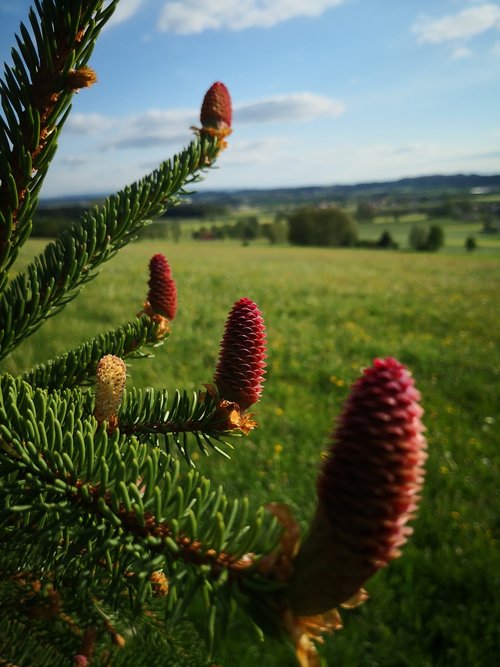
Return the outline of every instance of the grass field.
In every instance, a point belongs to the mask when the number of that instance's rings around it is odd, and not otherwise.
[[[289,503],[304,527],[313,510],[315,501],[314,483],[322,449],[351,382],[374,357],[393,355],[412,369],[423,398],[429,445],[426,486],[414,534],[402,557],[367,583],[370,599],[357,610],[343,612],[345,627],[321,649],[325,665],[335,667],[492,667],[500,662],[500,490],[499,390],[500,386],[500,263],[497,255],[390,252],[235,245],[228,242],[166,244],[143,242],[131,245],[114,258],[74,302],[3,362],[2,370],[15,373],[134,317],[145,297],[149,256],[161,251],[169,258],[179,290],[179,310],[170,339],[155,352],[155,359],[132,362],[128,384],[196,388],[211,379],[227,312],[238,297],[248,296],[258,302],[267,323],[269,349],[266,388],[257,412],[260,427],[247,439],[238,442],[231,463],[214,457],[198,462],[201,470],[222,480],[229,495],[248,494],[255,505],[273,500]],[[271,642],[260,643],[236,622],[225,667],[291,667],[295,664],[289,652]],[[20,266],[43,248],[42,242],[27,244]]]

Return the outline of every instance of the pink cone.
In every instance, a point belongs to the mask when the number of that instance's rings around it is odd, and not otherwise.
[[[235,303],[227,319],[214,380],[221,398],[238,404],[243,411],[258,401],[262,393],[265,370],[266,346],[266,333],[263,318],[257,306],[251,299],[244,297]]]
[[[408,370],[394,358],[376,359],[353,386],[330,442],[327,455],[318,479],[318,506],[308,535],[295,561],[295,573],[291,588],[291,600],[294,611],[301,615],[321,613],[336,606],[355,594],[365,581],[381,567],[400,555],[400,549],[413,530],[406,524],[415,516],[423,483],[426,446],[421,418],[423,411],[419,404],[420,395]]]
[[[161,254],[155,254],[151,259],[149,264],[150,278],[148,282],[149,289],[147,299],[153,312],[166,318],[171,321],[175,318],[177,307],[177,291],[175,282],[172,276],[170,266],[166,258]]]

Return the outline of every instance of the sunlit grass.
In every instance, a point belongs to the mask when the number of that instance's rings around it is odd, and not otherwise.
[[[155,359],[130,363],[129,384],[194,389],[211,380],[227,313],[236,299],[246,295],[258,303],[266,320],[269,344],[268,370],[264,396],[256,411],[260,426],[248,439],[237,441],[232,463],[212,457],[198,462],[201,470],[218,476],[230,494],[248,494],[254,506],[272,500],[288,502],[304,526],[313,510],[315,498],[314,484],[322,448],[351,382],[374,357],[393,355],[411,368],[422,393],[430,450],[427,481],[415,533],[402,558],[368,582],[371,599],[358,610],[342,613],[347,627],[327,642],[323,652],[327,665],[348,667],[440,667],[457,666],[492,667],[498,657],[500,616],[499,501],[499,436],[500,318],[498,306],[500,263],[497,258],[478,255],[257,247],[225,242],[165,244],[142,241],[123,250],[61,315],[53,319],[3,362],[3,370],[17,372],[136,316],[145,297],[149,256],[162,251],[169,258],[179,290],[179,310],[170,339],[155,351]],[[255,644],[240,625],[234,628],[226,667],[294,665],[289,653],[271,644]],[[39,242],[30,242],[23,257],[23,263],[44,246]]]

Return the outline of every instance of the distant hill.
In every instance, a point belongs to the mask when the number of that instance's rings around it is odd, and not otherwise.
[[[397,197],[407,199],[414,197],[469,194],[472,189],[483,188],[488,191],[500,193],[500,175],[457,174],[455,175],[434,175],[400,179],[393,181],[369,182],[343,185],[227,190],[208,190],[195,193],[189,199],[199,204],[215,204],[225,206],[274,206],[299,205],[303,203],[313,203],[328,200],[343,200],[361,198]],[[42,199],[40,206],[44,209],[67,207],[86,207],[105,198],[104,195],[77,195],[65,197]]]
[[[246,189],[230,191],[204,191],[196,193],[192,199],[198,203],[217,203],[223,205],[255,205],[296,205],[332,200],[364,199],[387,197],[394,197],[406,199],[421,198],[427,194],[430,198],[438,196],[470,194],[471,190],[478,188],[500,193],[500,175],[487,176],[474,174],[459,174],[446,176],[436,175],[407,178],[392,181],[370,182],[342,185],[265,189]]]

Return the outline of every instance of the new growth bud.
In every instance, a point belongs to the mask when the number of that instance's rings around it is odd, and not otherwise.
[[[376,359],[354,385],[332,436],[327,455],[318,479],[318,505],[309,533],[296,558],[290,589],[290,604],[295,615],[305,616],[322,613],[344,602],[354,595],[366,580],[381,567],[400,555],[400,549],[412,531],[406,524],[415,515],[423,482],[426,444],[421,418],[423,411],[419,404],[420,395],[408,370],[394,358]]]
[[[155,314],[165,317],[170,321],[175,318],[177,307],[177,291],[175,282],[172,276],[170,265],[164,255],[158,253],[153,256],[150,261],[149,266],[150,277],[148,283],[149,289],[147,298],[151,311]]]
[[[72,69],[67,72],[65,79],[65,87],[69,90],[77,91],[83,88],[89,87],[97,82],[97,76],[94,70],[89,67],[85,66],[78,69]]]
[[[227,318],[214,379],[220,398],[230,402],[237,403],[242,412],[260,399],[262,393],[265,370],[266,344],[266,333],[263,318],[257,306],[251,299],[244,297],[235,303]]]
[[[232,133],[231,125],[232,121],[232,106],[230,94],[226,86],[220,82],[215,82],[210,88],[205,95],[202,103],[200,115],[201,129],[192,128],[202,136],[205,135],[216,137],[219,141],[219,148],[222,150],[227,147],[226,137]]]
[[[215,82],[206,93],[202,105],[200,115],[200,121],[203,128],[206,129],[210,128],[218,130],[231,127],[232,117],[232,108],[230,95],[226,86],[220,82]]]
[[[109,432],[115,430],[118,424],[117,413],[123,397],[126,379],[126,367],[124,361],[120,358],[113,355],[106,355],[100,359],[97,365],[96,370],[95,405],[94,414],[100,425],[103,421],[107,422]]]

